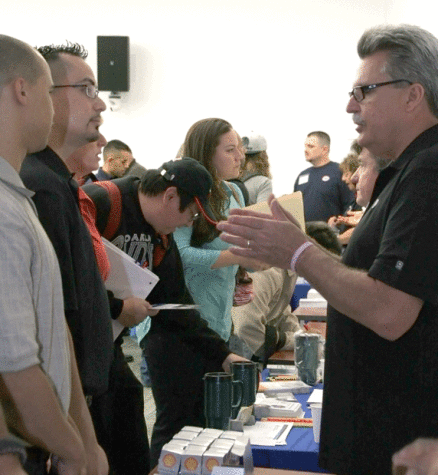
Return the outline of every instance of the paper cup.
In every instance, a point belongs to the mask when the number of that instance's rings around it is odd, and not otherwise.
[[[314,439],[316,443],[319,443],[320,439],[321,418],[322,408],[322,404],[320,403],[313,403],[309,406],[311,407],[311,411],[313,422],[313,429]]]

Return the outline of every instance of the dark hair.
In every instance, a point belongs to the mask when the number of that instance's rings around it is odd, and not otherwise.
[[[323,146],[327,146],[330,151],[330,142],[331,144],[330,136],[326,133],[322,131],[313,131],[308,134],[307,137],[316,136],[318,139],[319,144]]]
[[[425,91],[425,96],[431,112],[434,116],[438,118],[438,39],[429,32],[417,26],[403,24],[405,25],[383,25],[372,28],[364,32],[358,43],[357,49],[359,57],[362,59],[380,51],[387,52],[388,58],[385,71],[392,79],[405,79],[413,83],[418,83],[422,85]],[[404,87],[402,82],[400,87]]]
[[[231,124],[223,119],[215,118],[201,120],[192,125],[187,133],[183,146],[183,155],[189,157],[193,158],[200,162],[212,175],[213,181],[209,202],[212,211],[217,221],[226,219],[225,210],[229,203],[229,198],[222,186],[222,181],[218,177],[216,169],[212,163],[212,159],[215,153],[216,148],[219,144],[221,136],[232,130]],[[220,234],[213,225],[207,222],[203,216],[194,222],[191,243],[194,246],[199,247],[206,242],[211,242]]]
[[[88,53],[81,44],[67,42],[67,45],[50,45],[38,47],[37,49],[47,62],[50,68],[52,74],[52,78],[55,84],[63,83],[67,74],[67,66],[61,56],[62,54],[77,57],[83,60],[87,59]]]
[[[15,38],[5,35],[0,35],[0,87],[11,82],[18,77],[22,77],[31,84],[35,84],[43,72],[43,63],[31,46],[24,42]]]
[[[116,139],[109,141],[105,147],[104,146],[103,153],[104,155],[109,152],[114,150],[121,151],[126,151],[130,153],[132,153],[132,151],[128,145],[121,141]]]
[[[66,45],[49,45],[37,47],[37,49],[41,55],[45,58],[48,63],[58,60],[61,54],[67,54],[79,57],[84,60],[88,57],[88,53],[86,49],[80,44],[67,41]]]
[[[266,151],[261,151],[259,152],[245,155],[245,162],[243,170],[248,171],[253,171],[268,178],[272,178],[270,171],[270,166],[268,156]],[[251,164],[252,168],[251,170],[247,169],[249,164]]]
[[[139,187],[139,191],[143,194],[147,196],[157,196],[162,193],[164,193],[169,187],[176,186],[170,182],[163,177],[157,169],[150,169],[146,171],[141,179]],[[188,206],[194,202],[194,196],[190,195],[186,192],[176,187],[178,194],[180,198],[180,213],[186,210]]]
[[[339,166],[341,170],[343,173],[348,172],[354,173],[359,167],[360,163],[358,155],[354,152],[350,152],[343,160],[340,164]]]
[[[342,247],[338,239],[336,234],[330,227],[326,222],[320,221],[311,221],[305,223],[306,234],[313,238],[316,242],[329,251],[337,255],[341,255],[342,251]]]

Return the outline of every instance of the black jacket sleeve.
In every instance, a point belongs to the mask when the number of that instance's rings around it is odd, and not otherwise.
[[[216,332],[209,328],[206,321],[202,319],[198,310],[163,310],[157,316],[153,317],[150,332],[170,331],[178,333],[180,339],[195,350],[201,353],[206,359],[222,364],[226,357],[231,353],[226,343]],[[160,281],[148,297],[149,303],[182,303],[193,304],[193,300],[185,284],[182,264],[178,249],[172,237],[169,242],[169,248],[161,264],[153,270],[160,277]]]

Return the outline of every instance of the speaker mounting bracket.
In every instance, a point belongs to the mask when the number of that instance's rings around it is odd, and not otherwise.
[[[109,95],[110,110],[112,111],[116,111],[120,109],[121,107],[121,92],[113,91],[111,91]]]

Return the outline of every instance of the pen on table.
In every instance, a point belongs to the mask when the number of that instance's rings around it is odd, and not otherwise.
[[[278,440],[280,436],[281,436],[288,426],[286,425],[288,424],[284,424],[280,430],[273,439]]]

